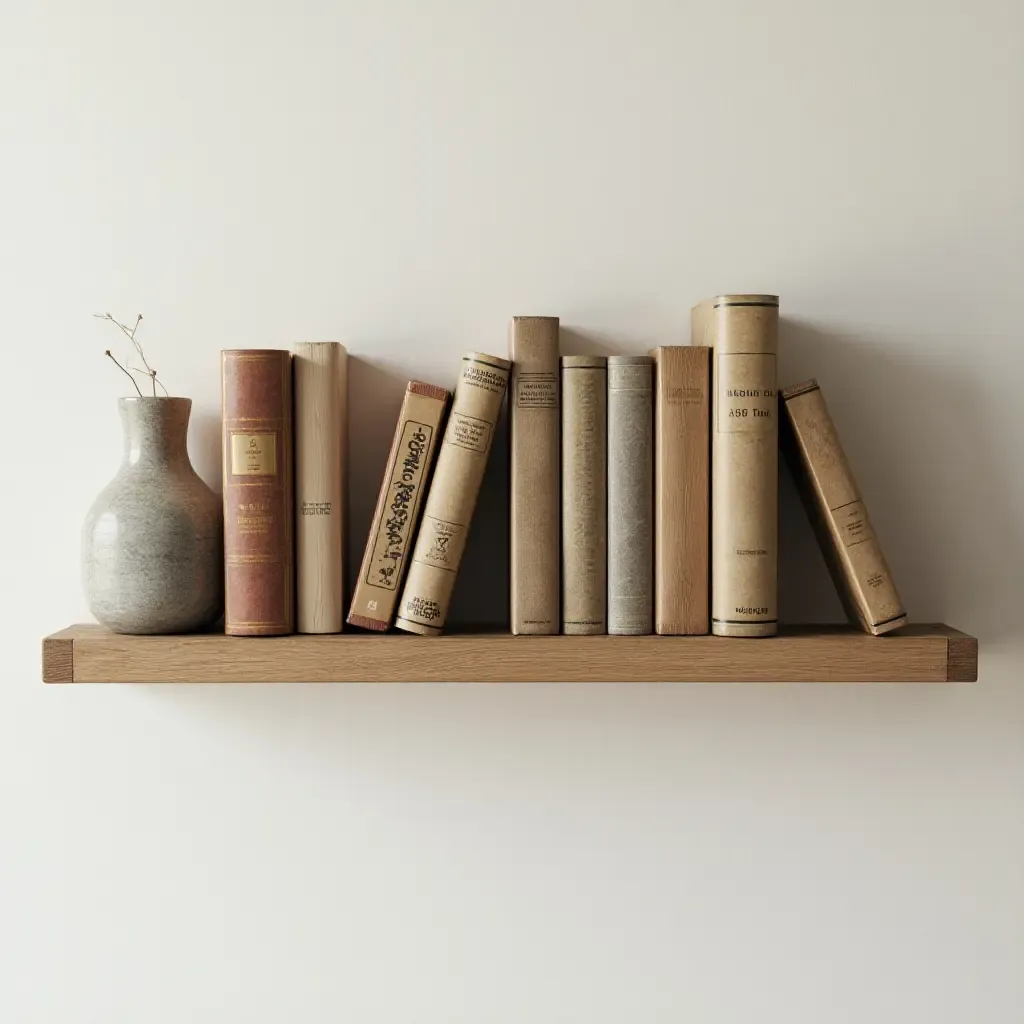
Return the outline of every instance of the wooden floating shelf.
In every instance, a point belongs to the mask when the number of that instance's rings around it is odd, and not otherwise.
[[[43,680],[48,683],[149,682],[734,682],[921,682],[976,681],[978,640],[942,624],[910,626],[883,637],[871,637],[846,626],[785,627],[776,638],[565,636],[543,637],[513,636],[506,632],[451,633],[434,639],[402,634],[235,638],[217,634],[158,636],[121,636],[94,625],[75,625],[43,640]]]

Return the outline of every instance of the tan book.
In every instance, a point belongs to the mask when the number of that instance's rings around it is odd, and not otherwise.
[[[814,379],[781,390],[781,447],[813,527],[831,575],[848,616],[868,634],[881,635],[905,625],[908,618],[837,433],[820,387]]]
[[[710,349],[705,346],[663,346],[652,352],[655,363],[654,417],[655,456],[654,471],[654,631],[663,635],[697,635],[709,633],[710,399]]]
[[[562,383],[562,547],[562,633],[569,635],[605,634],[607,630],[607,581],[606,562],[607,480],[606,471],[607,449],[607,358],[598,356],[566,356],[561,359]]]
[[[430,487],[406,582],[402,590],[395,626],[400,629],[429,636],[440,635],[446,619],[456,577],[458,572],[508,382],[510,362],[497,356],[472,352],[463,357],[461,372]]]
[[[560,470],[559,321],[557,317],[517,316],[509,324],[509,355],[512,365],[509,387],[510,433],[510,595],[511,629],[512,634],[546,635],[559,633],[560,529]]]
[[[345,442],[347,415],[347,350],[338,342],[307,342],[293,345],[296,571],[296,632],[317,634],[341,632],[343,623],[345,492]]]
[[[713,346],[712,415],[712,557],[711,562],[712,634],[725,636],[760,637],[776,635],[778,628],[777,554],[778,550],[778,413],[776,391],[776,365],[778,330],[778,297],[769,295],[722,295],[700,304],[692,312],[692,339]]]
[[[350,625],[385,632],[394,621],[396,605],[404,582],[441,436],[450,394],[446,389],[414,380],[407,386],[347,620]]]
[[[608,486],[608,633],[618,635],[641,635],[653,632],[653,360],[647,356],[615,356],[608,358],[607,466]]]

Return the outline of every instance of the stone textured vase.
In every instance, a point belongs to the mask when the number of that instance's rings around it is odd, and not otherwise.
[[[118,400],[124,433],[124,459],[116,476],[98,496],[88,514],[83,531],[82,556],[83,581],[91,611],[100,623],[121,634],[157,634],[195,631],[213,624],[223,612],[222,503],[193,470],[185,445],[192,400],[183,398],[132,397]]]

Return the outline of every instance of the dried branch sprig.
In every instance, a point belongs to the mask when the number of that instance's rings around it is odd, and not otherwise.
[[[137,331],[143,319],[143,314],[139,313],[134,324],[130,327],[114,318],[110,312],[93,314],[94,317],[111,322],[129,339],[138,356],[142,362],[144,370],[128,365],[123,366],[115,360],[116,364],[132,381],[140,395],[142,395],[134,376],[137,373],[150,379],[154,398],[157,394],[157,385],[163,390],[165,395],[169,397],[169,393],[163,384],[158,378],[156,370],[150,366],[146,357],[141,342],[136,338]],[[106,354],[110,355],[109,349]]]
[[[132,383],[139,395],[139,397],[142,397],[142,393],[138,386],[134,376],[119,362],[108,348],[104,353],[129,379]]]

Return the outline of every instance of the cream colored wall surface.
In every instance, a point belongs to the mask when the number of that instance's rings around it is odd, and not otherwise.
[[[5,369],[0,678],[0,1020],[6,1024],[140,1024],[696,1022],[703,1024],[1007,1024],[1024,1006],[1024,508],[1021,289],[1024,248],[1024,9],[1017,2],[524,2],[90,3],[44,0],[0,11],[0,271]],[[654,686],[42,687],[38,638],[87,615],[78,577],[79,524],[119,461],[118,374],[100,355],[114,339],[90,313],[143,314],[149,354],[173,391],[195,399],[190,448],[199,471],[218,483],[218,349],[338,338],[352,359],[354,550],[360,550],[404,382],[411,375],[451,385],[463,350],[503,351],[510,314],[560,314],[568,350],[635,353],[687,339],[689,304],[714,291],[779,292],[783,298],[782,380],[819,376],[913,618],[947,621],[982,638],[977,686]],[[502,458],[495,460],[456,600],[457,616],[499,617],[505,608]],[[783,615],[835,620],[840,611],[787,480],[783,484]]]

